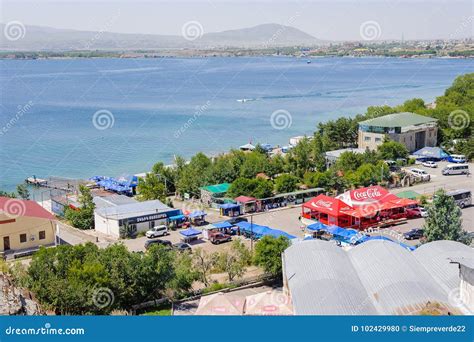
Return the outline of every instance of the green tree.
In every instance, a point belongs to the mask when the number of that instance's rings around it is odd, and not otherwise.
[[[216,266],[217,262],[218,255],[215,253],[209,253],[198,247],[193,252],[193,267],[197,275],[197,277],[206,287],[210,285],[209,277],[213,268]]]
[[[163,202],[166,202],[167,191],[164,183],[160,180],[158,175],[154,173],[147,173],[145,178],[138,178],[138,184],[137,188],[138,196],[137,196],[140,201],[155,200],[159,200]]]
[[[425,221],[424,227],[424,236],[428,242],[440,240],[449,240],[458,241],[470,245],[470,239],[462,229],[461,209],[456,204],[451,196],[447,196],[443,190],[438,190],[435,195],[431,206],[428,207],[428,216]]]
[[[233,240],[230,250],[224,250],[219,253],[216,261],[216,265],[219,270],[226,273],[228,277],[228,282],[232,281],[236,278],[241,277],[245,272],[247,267],[250,263],[251,259],[251,255],[248,249],[241,240]]]
[[[30,199],[30,193],[26,184],[19,184],[18,186],[17,184],[16,190],[18,194],[18,195],[21,199],[25,199],[26,200]]]
[[[348,171],[353,171],[355,170],[362,165],[363,161],[363,155],[349,151],[345,152],[343,152],[339,157],[334,166],[337,170]]]
[[[281,276],[282,268],[282,264],[281,255],[284,250],[289,247],[290,243],[286,237],[281,236],[276,238],[269,236],[265,236],[258,241],[255,247],[254,262],[256,265],[261,266],[266,273],[269,273],[275,276]]]
[[[403,144],[393,141],[387,141],[382,144],[378,146],[377,151],[380,159],[389,160],[395,160],[398,158],[408,158],[409,153],[407,149]]]
[[[78,203],[79,201],[80,206],[77,210],[69,207],[65,207],[64,214],[66,219],[75,227],[81,229],[89,229],[93,228],[94,224],[94,210],[95,206],[92,195],[90,189],[83,185],[80,185],[79,190]]]
[[[295,176],[288,174],[282,174],[275,179],[275,190],[279,193],[283,193],[292,192],[296,190],[298,188],[299,178]]]
[[[228,196],[234,198],[243,195],[250,196],[261,199],[272,196],[273,189],[273,185],[271,181],[266,180],[262,179],[249,179],[241,177],[235,180],[231,185],[227,193]]]

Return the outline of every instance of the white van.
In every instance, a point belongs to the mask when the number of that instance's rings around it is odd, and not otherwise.
[[[468,164],[449,164],[442,169],[442,174],[445,175],[451,175],[468,174],[470,173]]]
[[[412,174],[420,178],[424,181],[429,181],[430,179],[430,174],[428,174],[425,170],[413,168],[409,170]]]
[[[145,234],[147,238],[154,238],[167,235],[169,234],[168,231],[168,227],[164,225],[158,225],[160,226],[156,226],[146,232]]]

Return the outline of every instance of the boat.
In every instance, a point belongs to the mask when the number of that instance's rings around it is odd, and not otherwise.
[[[307,62],[307,64],[311,64],[311,60],[308,59]]]

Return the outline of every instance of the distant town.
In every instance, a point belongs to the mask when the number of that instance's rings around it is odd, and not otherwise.
[[[378,57],[421,58],[470,58],[474,57],[474,39],[452,40],[443,40],[401,41],[365,42],[341,42],[323,43],[316,46],[290,46],[254,47],[244,48],[240,47],[190,48],[162,48],[158,50],[149,49],[145,50],[87,50],[35,51],[0,51],[0,58],[11,59],[75,58],[149,58],[172,57],[228,57],[251,56],[288,56],[302,58],[331,57],[365,57],[369,56]]]

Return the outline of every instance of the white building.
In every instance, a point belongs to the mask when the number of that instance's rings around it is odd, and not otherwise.
[[[169,207],[158,200],[139,202],[134,199],[125,196],[115,195],[116,196],[100,197],[93,198],[96,205],[94,213],[96,231],[117,238],[133,235],[139,232],[144,232],[155,226],[164,224],[167,225],[172,217],[182,215],[181,210]]]

